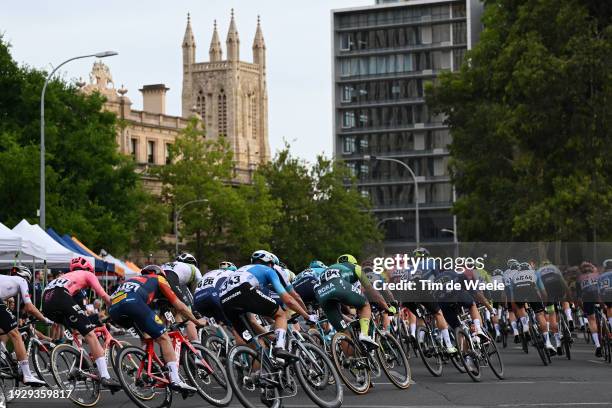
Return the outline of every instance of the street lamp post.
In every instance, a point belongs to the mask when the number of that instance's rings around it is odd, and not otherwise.
[[[382,220],[378,222],[377,227],[378,228],[383,224],[388,221],[404,221],[404,218],[401,216],[397,216],[399,217],[393,217],[382,219]]]
[[[364,156],[364,160],[377,160],[394,162],[401,165],[408,170],[414,181],[415,191],[415,236],[416,246],[420,248],[420,237],[419,214],[419,195],[418,180],[415,174],[411,168],[405,163],[399,160],[392,158],[367,155]]]
[[[454,254],[455,258],[458,257],[458,238],[456,232],[456,224],[454,225],[454,229],[450,229],[444,228],[439,231],[449,233],[453,235],[454,250]]]
[[[45,94],[48,83],[57,70],[64,65],[74,60],[92,57],[102,58],[117,55],[119,53],[112,51],[105,51],[97,53],[74,57],[64,61],[55,68],[51,72],[47,77],[44,83],[41,94],[40,113],[41,116],[40,125],[40,199],[39,218],[40,226],[44,231],[46,227],[46,190],[45,182],[46,178],[45,169],[45,108]]]
[[[174,219],[175,241],[176,239],[175,248],[175,253],[177,257],[179,253],[179,234],[178,223],[180,215],[184,208],[191,204],[204,202],[208,202],[208,200],[206,199],[199,199],[195,200],[189,201],[185,203],[176,210],[174,215]]]

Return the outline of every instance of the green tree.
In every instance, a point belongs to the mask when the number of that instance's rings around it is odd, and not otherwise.
[[[267,185],[259,178],[255,178],[253,185],[233,186],[228,181],[232,179],[234,165],[230,148],[225,139],[209,140],[205,138],[205,133],[197,119],[193,117],[187,127],[171,147],[170,152],[172,163],[154,170],[154,174],[158,176],[163,183],[162,194],[167,203],[171,203],[173,208],[178,208],[190,201],[206,199],[204,203],[194,203],[184,208],[180,215],[181,221],[180,233],[182,238],[187,239],[186,246],[202,262],[212,265],[225,258],[240,261],[245,260],[244,255],[260,246],[265,246],[272,232],[271,225],[279,214],[277,210],[278,203],[269,194]]]
[[[612,225],[607,221],[612,213],[612,135],[609,131],[612,118],[612,8],[609,2],[577,0],[491,0],[486,2],[483,18],[484,29],[479,40],[458,72],[441,75],[436,86],[428,88],[428,102],[447,115],[453,136],[451,170],[460,197],[455,205],[462,240],[591,240],[595,230],[602,236],[612,236]]]
[[[118,153],[116,144],[115,115],[102,110],[104,100],[98,95],[85,96],[59,78],[50,82],[46,95],[46,137],[47,223],[59,231],[77,235],[94,249],[104,248],[117,255],[126,255],[135,237],[134,230],[146,230],[150,240],[160,236],[154,232],[161,222],[147,223],[140,217],[142,202],[146,197],[131,159]],[[0,210],[0,220],[12,226],[23,218],[36,222],[39,192],[39,163],[40,93],[47,73],[26,67],[19,67],[10,55],[9,45],[0,38],[0,136],[0,196],[4,199]]]
[[[270,246],[292,269],[299,270],[315,258],[330,262],[343,253],[349,252],[359,257],[364,254],[364,249],[368,244],[378,242],[381,237],[376,227],[376,222],[370,213],[366,211],[369,203],[358,192],[354,186],[344,184],[350,178],[346,167],[319,156],[313,166],[291,155],[288,145],[271,162],[261,167],[258,171],[265,179],[269,186],[272,196],[281,200],[281,216],[273,226],[273,233]]]

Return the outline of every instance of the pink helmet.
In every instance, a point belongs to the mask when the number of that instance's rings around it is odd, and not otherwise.
[[[91,272],[92,273],[94,273],[94,268],[90,262],[86,259],[83,257],[76,257],[71,260],[70,265],[70,271],[83,270],[87,270]]]

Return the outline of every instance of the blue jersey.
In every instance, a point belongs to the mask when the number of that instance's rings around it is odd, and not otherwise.
[[[245,283],[248,283],[254,287],[259,288],[270,288],[280,295],[287,292],[286,286],[290,286],[281,281],[282,278],[277,271],[265,265],[259,264],[252,264],[250,265],[246,265],[235,271],[231,272],[226,280],[222,285],[219,291],[220,296],[222,296],[231,290]]]
[[[603,300],[609,302],[612,300],[608,300],[612,297],[612,271],[607,271],[600,275],[599,280],[599,292]]]
[[[296,282],[301,279],[304,278],[308,278],[313,277],[319,280],[319,276],[324,272],[326,268],[321,268],[317,267],[315,268],[308,268],[301,272],[297,275],[295,280]]]

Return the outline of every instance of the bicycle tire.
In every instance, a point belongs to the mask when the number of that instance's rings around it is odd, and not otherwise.
[[[17,389],[19,385],[18,372],[17,374],[16,369],[10,360],[10,356],[4,352],[0,352],[0,387],[3,394],[6,402],[10,402],[15,399],[14,392],[10,391]]]
[[[224,366],[214,353],[203,346],[199,344],[191,344],[200,354],[204,361],[211,367],[212,371],[207,373],[208,369],[198,368],[195,363],[195,357],[190,349],[186,348],[182,354],[184,371],[185,371],[190,382],[196,388],[199,395],[210,404],[219,407],[224,407],[230,405],[232,398],[232,389],[228,382],[227,373]],[[216,382],[215,388],[225,389],[224,394],[219,396],[213,396],[207,389],[205,390],[202,385],[209,381],[211,385],[213,380]]]
[[[548,353],[545,349],[543,335],[531,325],[530,330],[530,334],[532,339],[533,345],[534,345],[543,364],[547,366],[549,363],[547,356]]]
[[[344,350],[337,350],[342,347],[338,344],[342,341],[346,341],[348,346],[352,347],[353,352],[359,355],[361,354],[354,341],[347,335],[341,332],[336,332],[332,338],[330,349],[333,357],[334,364],[339,375],[346,386],[357,395],[363,395],[369,391],[371,380],[371,374],[368,366],[358,362],[356,365],[359,365],[358,370],[362,372],[364,376],[363,385],[360,387],[353,384],[346,376],[343,369],[345,365],[352,364],[351,357],[344,357]],[[363,359],[368,357],[359,356],[358,358]]]
[[[140,361],[147,358],[147,354],[142,348],[135,346],[127,346],[122,348],[116,358],[118,378],[125,393],[127,394],[131,401],[141,408],[160,408],[166,406],[171,406],[173,394],[169,387],[169,383],[164,387],[150,387],[159,390],[164,390],[165,394],[160,405],[156,406],[145,403],[145,401],[151,401],[155,395],[148,398],[142,395],[137,395],[129,382],[124,368],[136,369],[134,357],[128,361],[129,354],[141,356]],[[151,368],[156,374],[165,376],[164,371],[160,365],[153,359]],[[147,381],[146,369],[141,372],[140,378],[134,381]],[[150,380],[149,385],[154,384]],[[143,368],[139,364],[139,368]]]
[[[341,406],[343,401],[343,389],[341,385],[339,376],[332,362],[324,351],[315,345],[310,343],[302,344],[305,350],[299,347],[295,349],[295,355],[300,359],[294,363],[296,376],[302,388],[311,400],[317,405],[322,408],[337,408]],[[315,369],[304,367],[307,371],[308,377],[304,375],[305,373],[301,368],[307,360],[312,360],[308,353],[314,354],[318,356],[326,369],[321,373],[317,373],[316,370],[320,364],[313,362]],[[330,401],[325,401],[317,392],[331,386],[335,387],[334,398]],[[311,381],[314,379],[313,375],[322,376],[316,385]]]
[[[411,370],[409,362],[404,351],[396,338],[387,333],[383,333],[378,340],[379,346],[377,352],[377,356],[381,364],[383,370],[390,381],[399,389],[407,389],[411,384]],[[405,378],[399,379],[391,372],[391,361],[388,357],[389,353],[393,353],[393,358],[397,364],[399,364],[405,367]]]
[[[460,327],[458,327],[455,333],[456,333],[455,337],[457,342],[458,353],[465,371],[474,382],[481,382],[481,371],[479,362],[475,355],[470,338],[470,334]],[[471,358],[473,367],[468,367],[467,359]]]
[[[498,379],[503,380],[504,378],[504,364],[500,354],[494,342],[495,341],[487,341],[482,345],[488,364],[490,368],[494,374]],[[495,365],[493,360],[490,356],[496,355],[495,359],[499,363],[499,367]]]
[[[239,355],[239,353],[251,356],[253,360],[260,361],[257,351],[254,350],[246,346],[234,346],[228,353],[226,368],[229,382],[234,394],[240,402],[245,408],[256,408],[256,406],[247,398],[243,392],[242,387],[246,385],[244,381],[245,377],[239,378],[233,368],[247,368],[252,369],[252,364],[245,362]],[[276,397],[269,408],[279,408],[281,405],[278,389],[274,387],[274,395]],[[258,390],[258,384],[253,384],[253,391]]]
[[[66,383],[61,378],[58,363],[60,360],[70,366],[70,372],[75,368],[73,363],[69,363],[67,356],[71,354],[75,357],[75,362],[80,360],[84,363],[79,370],[88,371],[96,370],[93,363],[86,352],[79,350],[72,345],[62,344],[54,348],[51,355],[51,367],[54,379],[58,386],[63,390],[71,390],[66,387]],[[75,381],[70,393],[69,399],[77,405],[84,407],[91,407],[97,404],[100,398],[100,381],[86,376],[84,382],[86,386],[82,387],[89,391],[90,387],[92,391],[92,400],[86,401],[75,392],[77,386]],[[67,380],[74,376],[74,374],[68,374]]]
[[[119,353],[122,349],[131,344],[125,341],[119,341],[116,343],[114,342],[110,344],[107,360],[110,360],[111,366],[116,377],[118,376],[117,367],[117,357]]]
[[[436,341],[433,337],[431,331],[427,330],[424,326],[420,326],[417,330],[417,339],[423,338],[423,342],[417,340],[418,352],[426,368],[432,376],[439,377],[442,375],[443,369],[442,359],[437,348],[435,343]],[[436,361],[429,362],[428,359],[430,355],[434,357]],[[423,336],[421,336],[420,332],[424,332]]]
[[[204,341],[201,343],[205,348],[214,353],[221,362],[225,365],[227,356],[226,349],[226,343],[224,339],[214,334],[210,335],[204,337]]]
[[[39,344],[33,342],[30,352],[30,358],[31,364],[39,378],[46,382],[48,387],[52,387],[55,381],[51,369],[51,356],[52,350],[48,349],[45,351],[40,348]]]

